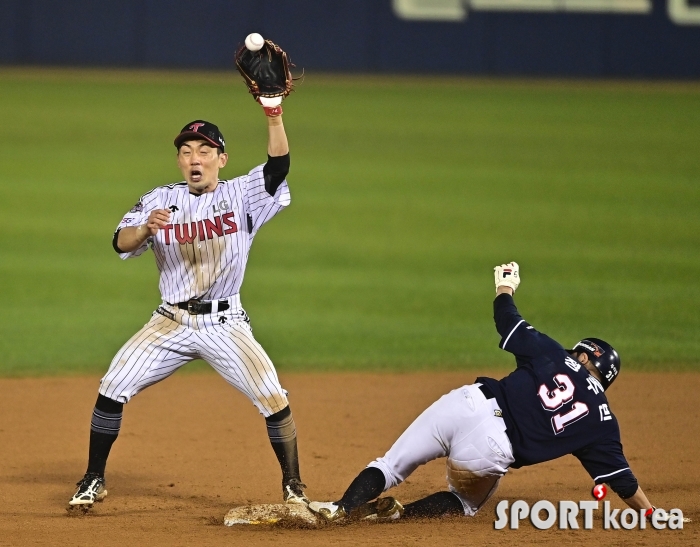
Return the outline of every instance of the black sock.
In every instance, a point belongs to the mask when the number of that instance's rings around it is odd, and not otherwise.
[[[283,477],[282,480],[283,485],[287,484],[291,479],[300,480],[298,453],[295,424],[292,415],[290,407],[288,406],[282,410],[266,418],[267,429],[271,444],[280,465]]]
[[[118,435],[121,424],[123,404],[110,399],[100,394],[97,399],[91,422],[89,457],[87,473],[94,473],[104,477],[106,464],[109,454],[111,448]]]
[[[344,508],[347,513],[359,506],[378,497],[384,490],[386,484],[386,480],[383,473],[380,469],[373,467],[368,467],[363,470],[353,481],[346,491],[341,499],[338,503]]]
[[[435,493],[431,495],[404,506],[404,511],[403,518],[439,517],[450,515],[464,515],[464,508],[459,498],[451,492],[444,491]]]

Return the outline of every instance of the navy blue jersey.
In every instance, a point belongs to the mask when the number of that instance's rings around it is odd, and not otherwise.
[[[616,492],[626,497],[635,494],[637,483],[623,454],[618,423],[610,408],[601,384],[557,342],[546,335],[537,331],[520,316],[511,296],[503,293],[494,300],[494,317],[501,340],[499,347],[516,355],[517,369],[499,381],[489,378],[476,378],[492,391],[503,413],[515,460],[512,466],[516,468],[551,460],[571,453],[578,458],[596,483],[609,482]]]

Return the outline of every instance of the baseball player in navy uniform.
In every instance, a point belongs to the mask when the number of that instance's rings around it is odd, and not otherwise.
[[[463,514],[472,517],[492,495],[509,467],[518,468],[573,454],[582,464],[596,484],[607,483],[631,508],[652,510],[652,506],[640,487],[623,453],[618,424],[604,393],[620,373],[620,358],[611,345],[597,338],[583,339],[570,350],[536,329],[520,316],[512,295],[520,283],[519,268],[515,262],[495,267],[496,297],[493,310],[496,328],[501,337],[500,347],[516,356],[516,369],[502,380],[478,377],[475,384],[461,387],[445,395],[422,413],[406,430],[384,456],[372,462],[356,477],[340,500],[333,502],[312,502],[308,507],[327,521],[341,520],[347,516],[385,520]],[[383,492],[401,483],[419,466],[440,457],[446,457],[448,491],[439,492],[404,506],[391,496],[371,502]]]
[[[267,162],[234,179],[220,181],[219,172],[227,163],[224,138],[216,125],[203,120],[196,120],[184,126],[174,142],[177,149],[177,164],[184,178],[184,182],[158,187],[146,193],[122,219],[114,235],[113,246],[122,259],[136,257],[151,249],[159,271],[162,302],[150,319],[117,353],[100,384],[98,398],[92,415],[88,467],[68,505],[87,508],[106,497],[105,468],[110,449],[120,430],[123,405],[142,390],[168,377],[184,364],[195,359],[204,359],[229,383],[247,396],[265,418],[268,434],[282,471],[283,500],[288,503],[308,503],[300,478],[295,425],[285,391],[281,386],[275,368],[264,350],[254,338],[248,317],[242,306],[239,294],[252,241],[260,228],[291,202],[286,178],[290,164],[289,149],[280,105],[273,109],[266,108],[269,134]]]

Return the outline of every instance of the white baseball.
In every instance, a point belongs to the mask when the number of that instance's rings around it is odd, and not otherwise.
[[[257,51],[261,49],[264,43],[263,37],[258,33],[251,33],[246,37],[245,41],[245,45],[248,50],[253,51]]]

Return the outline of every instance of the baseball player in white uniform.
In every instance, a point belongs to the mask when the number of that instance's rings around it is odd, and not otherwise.
[[[118,351],[100,384],[98,398],[92,415],[88,468],[68,506],[88,508],[107,495],[104,473],[109,452],[120,430],[123,405],[142,390],[168,377],[186,363],[196,359],[204,359],[229,383],[247,396],[265,418],[269,437],[282,471],[283,500],[288,503],[308,503],[300,478],[295,425],[285,391],[281,386],[273,363],[255,338],[239,295],[253,238],[261,227],[291,202],[286,178],[290,164],[288,144],[280,108],[266,109],[269,133],[267,162],[252,169],[248,174],[229,180],[219,180],[219,172],[227,163],[224,138],[216,125],[200,119],[186,125],[175,139],[178,166],[184,178],[183,182],[158,187],[146,193],[122,219],[114,235],[113,246],[122,259],[136,257],[152,249],[160,275],[161,305],[154,311],[150,320]]]

